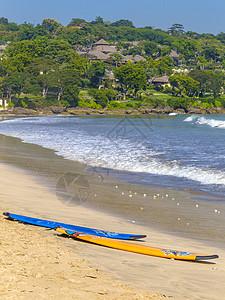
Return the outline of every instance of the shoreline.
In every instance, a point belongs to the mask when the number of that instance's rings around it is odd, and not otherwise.
[[[116,116],[122,115],[141,116],[146,117],[149,115],[169,115],[170,113],[181,114],[197,114],[201,115],[210,114],[225,114],[225,108],[200,108],[190,107],[186,110],[182,109],[173,109],[167,106],[163,107],[158,107],[160,106],[155,107],[151,106],[141,107],[137,109],[129,108],[131,109],[114,109],[108,110],[107,108],[103,109],[97,109],[78,107],[73,107],[69,108],[60,106],[55,106],[51,107],[47,107],[42,109],[37,110],[18,107],[7,108],[4,110],[0,110],[0,116],[30,116],[53,115],[60,115],[58,114],[77,116],[100,115],[104,116],[105,115],[109,116],[118,115]]]
[[[164,187],[130,183],[126,179],[126,173],[124,179],[115,175],[115,172],[110,172],[100,168],[94,168],[79,162],[66,159],[55,152],[55,151],[35,144],[22,142],[22,139],[0,135],[0,161],[23,169],[28,175],[32,174],[37,182],[48,187],[50,191],[56,195],[58,201],[67,206],[80,206],[120,218],[133,224],[138,224],[162,233],[193,239],[212,245],[216,243],[217,246],[225,250],[224,235],[225,226],[224,221],[225,202],[218,201],[216,196],[207,194],[207,199],[203,193],[186,191],[179,189],[173,189]],[[62,192],[60,185],[61,180],[73,180],[77,181],[78,185],[68,187],[68,190]],[[79,191],[80,187],[84,194],[82,195]],[[215,208],[221,214],[215,213]]]
[[[18,142],[18,139],[5,137],[11,143],[10,147],[17,148],[17,157],[8,151],[8,164],[12,164],[13,157],[17,162],[18,169],[1,164],[0,167],[4,175],[0,184],[2,193],[1,209],[20,214],[59,221],[74,224],[104,229],[109,231],[130,232],[140,234],[147,234],[146,245],[156,246],[176,250],[195,252],[200,254],[217,254],[221,257],[212,264],[199,264],[173,261],[154,257],[148,257],[140,255],[77,242],[72,240],[59,238],[63,243],[74,251],[76,246],[80,248],[76,254],[82,259],[87,260],[90,265],[134,287],[151,293],[158,292],[177,299],[191,298],[196,299],[204,298],[213,299],[219,299],[222,294],[222,288],[225,277],[224,269],[225,261],[225,251],[202,241],[168,234],[143,225],[138,222],[133,222],[103,211],[102,206],[96,210],[85,204],[81,205],[71,205],[60,200],[56,195],[53,188],[54,184],[50,177],[45,183],[43,177],[38,177],[36,171],[29,166],[32,159],[38,169],[40,175],[48,175],[43,171],[50,157],[50,164],[62,167],[61,162],[66,163],[68,172],[71,167],[71,161],[67,161],[56,155],[52,156],[53,150],[44,149],[40,146]],[[100,185],[95,176],[92,180],[93,193],[98,191]],[[76,168],[76,172],[84,166],[73,161],[72,168]],[[41,162],[37,149],[42,149],[45,153]],[[118,195],[110,189],[110,199],[115,199]],[[105,188],[109,194],[108,188],[114,181],[110,180],[109,183],[104,182]],[[102,199],[107,194],[103,193],[96,203],[103,204]],[[21,161],[26,161],[26,171],[22,170]],[[157,207],[154,207],[152,216],[157,215]],[[27,148],[27,153],[23,152],[19,145]],[[16,183],[15,189],[10,189],[12,182]],[[217,283],[212,282],[211,278],[216,276]],[[159,210],[158,214],[163,221],[163,216]],[[49,173],[55,173],[54,167]],[[174,286],[179,286],[179,290],[175,290]],[[139,207],[138,211],[143,212]]]
[[[48,187],[41,185],[34,181],[34,176],[29,175],[17,168],[0,164],[0,171],[4,176],[0,182],[1,196],[1,210],[22,214],[34,217],[57,220],[74,224],[91,226],[108,230],[147,234],[146,245],[165,247],[172,249],[191,251],[204,254],[218,254],[221,258],[205,264],[190,263],[147,256],[107,248],[59,237],[52,231],[46,231],[42,228],[20,224],[16,222],[4,221],[9,234],[2,233],[1,244],[5,245],[9,235],[13,235],[12,243],[18,239],[20,245],[8,243],[7,254],[12,253],[13,257],[12,266],[15,262],[22,273],[27,274],[29,266],[21,266],[20,256],[25,257],[32,266],[32,260],[40,260],[42,267],[46,267],[45,255],[51,258],[51,264],[60,265],[64,259],[62,256],[66,255],[67,268],[59,271],[54,265],[49,272],[39,271],[33,267],[31,283],[37,288],[33,281],[35,275],[43,277],[42,287],[48,286],[50,281],[55,275],[56,270],[62,281],[68,285],[68,278],[65,274],[69,264],[74,263],[74,254],[78,260],[86,260],[91,267],[91,276],[96,278],[96,268],[104,278],[105,273],[128,286],[143,291],[143,298],[150,299],[147,293],[156,293],[156,299],[161,299],[160,294],[171,296],[175,299],[183,299],[187,298],[198,299],[207,297],[207,299],[218,299],[222,297],[225,274],[225,251],[197,241],[169,235],[135,224],[130,223],[119,218],[81,206],[69,207],[60,202]],[[42,244],[42,254],[33,253],[37,244]],[[13,277],[14,287],[16,287],[15,282],[19,282],[19,276],[25,277],[18,272]],[[109,289],[108,280],[99,287],[105,291]],[[15,182],[13,190],[10,186],[12,181]],[[85,291],[93,290],[92,284]],[[26,244],[31,247],[28,254]],[[136,291],[132,290],[129,295],[134,295]],[[66,251],[64,247],[70,248],[70,253]],[[38,258],[41,254],[45,259]],[[124,299],[119,297],[113,297],[115,299]],[[79,269],[79,273],[81,266],[74,266]],[[54,253],[56,243],[57,252]],[[24,250],[21,255],[21,246]],[[10,289],[15,291],[11,284]],[[112,294],[109,290],[109,299]],[[72,277],[76,283],[77,278]],[[48,246],[50,242],[54,246]],[[44,249],[48,249],[46,255]],[[45,240],[42,241],[43,234]],[[215,281],[211,281],[212,276]],[[45,296],[45,290],[42,291]]]

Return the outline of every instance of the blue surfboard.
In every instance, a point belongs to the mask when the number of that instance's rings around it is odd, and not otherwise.
[[[25,223],[43,227],[55,229],[53,228],[58,227],[62,227],[66,229],[80,232],[92,235],[94,235],[102,237],[106,237],[116,239],[133,240],[140,239],[146,237],[146,235],[139,235],[120,233],[113,232],[96,229],[91,228],[72,225],[63,223],[40,219],[24,216],[10,213],[6,212],[7,213],[3,213],[3,215],[7,216],[9,219],[19,221]]]

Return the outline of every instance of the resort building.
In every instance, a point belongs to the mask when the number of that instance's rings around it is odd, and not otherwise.
[[[7,107],[8,105],[7,101],[5,100],[7,99],[0,99],[0,110],[1,110]]]
[[[99,51],[109,53],[117,53],[118,51],[117,52],[116,47],[117,46],[111,45],[103,39],[101,39],[95,43],[93,47],[93,51]]]
[[[169,76],[165,75],[161,77],[154,77],[151,79],[151,83],[154,85],[158,87],[162,86],[164,87],[169,86]]]
[[[102,61],[110,64],[112,61],[110,55],[116,53],[121,55],[122,57],[122,62],[120,63],[124,64],[129,61],[136,63],[136,62],[141,61],[145,61],[146,59],[140,55],[136,55],[134,56],[130,55],[122,56],[121,51],[117,50],[115,45],[111,45],[103,39],[101,39],[95,43],[91,48],[87,49],[79,49],[79,51],[77,51],[77,54],[86,58],[87,58],[92,61]]]

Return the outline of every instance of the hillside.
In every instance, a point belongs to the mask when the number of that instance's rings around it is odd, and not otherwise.
[[[136,109],[143,107],[182,109],[187,112],[194,108],[200,112],[214,112],[221,107],[225,107],[224,89],[225,47],[225,33],[214,34],[199,34],[195,32],[186,32],[181,24],[174,24],[167,30],[155,29],[150,26],[136,29],[130,20],[121,20],[111,23],[98,16],[93,22],[88,22],[82,19],[74,19],[66,26],[61,25],[58,21],[51,19],[44,19],[41,24],[34,25],[29,23],[17,24],[3,17],[0,20],[0,74],[1,102],[2,106],[30,108],[36,110],[52,106],[75,107],[87,107],[91,109]]]

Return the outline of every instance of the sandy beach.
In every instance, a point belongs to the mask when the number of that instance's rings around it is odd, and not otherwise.
[[[152,294],[134,288],[98,269],[82,258],[82,252],[79,245],[75,243],[68,245],[54,233],[37,227],[30,226],[6,220],[1,213],[0,220],[1,229],[0,238],[0,254],[1,259],[0,278],[0,299],[113,299],[162,299],[163,297],[156,293]],[[34,214],[34,205],[37,199],[39,210],[44,204],[47,214],[47,210],[48,205],[52,205],[55,197],[45,188],[38,185],[27,176],[15,169],[1,165],[1,201],[0,208],[1,212],[8,210],[19,211],[22,213]],[[10,182],[16,180],[12,190],[10,187]],[[55,209],[60,209],[60,205],[56,205]],[[40,202],[41,197],[44,201]]]
[[[210,263],[196,263],[170,260],[130,253],[83,243],[58,236],[55,232],[6,220],[2,216],[0,220],[2,229],[0,241],[1,261],[1,297],[5,299],[31,299],[43,299],[47,298],[54,299],[91,299],[156,299],[165,298],[161,294],[176,299],[222,299],[225,290],[224,286],[225,272],[225,251],[194,240],[173,236],[143,227],[113,216],[81,206],[67,206],[59,200],[49,187],[39,183],[37,178],[17,168],[2,164],[0,168],[1,178],[0,184],[1,212],[8,211],[29,216],[56,220],[73,224],[88,226],[114,231],[147,234],[145,245],[156,246],[205,254],[218,254],[220,258]]]

